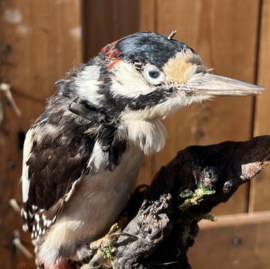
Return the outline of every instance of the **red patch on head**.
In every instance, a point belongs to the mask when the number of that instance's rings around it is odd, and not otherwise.
[[[102,51],[106,56],[106,61],[111,63],[108,63],[108,67],[110,68],[114,65],[120,61],[117,57],[119,53],[119,52],[115,46],[115,44],[119,41],[117,40],[107,45],[101,49],[101,53]]]
[[[119,58],[115,58],[108,66],[108,68],[110,68],[119,62],[121,60]]]

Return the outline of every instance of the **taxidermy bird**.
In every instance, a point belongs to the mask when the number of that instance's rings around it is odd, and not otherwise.
[[[27,134],[24,147],[22,181],[24,230],[30,231],[36,251],[38,265],[48,269],[68,267],[67,260],[80,260],[89,243],[102,237],[114,223],[127,202],[131,187],[138,174],[143,156],[154,154],[164,147],[167,135],[166,130],[161,121],[183,107],[195,102],[200,102],[216,95],[252,95],[262,91],[260,87],[211,74],[195,51],[185,44],[173,39],[175,32],[168,36],[150,32],[139,32],[123,38],[104,47],[98,55],[85,64],[80,65],[76,70],[67,73],[67,77],[56,82],[57,93],[50,98],[45,110],[31,127]]]

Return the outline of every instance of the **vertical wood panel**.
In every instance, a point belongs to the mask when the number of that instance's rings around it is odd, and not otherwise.
[[[140,8],[139,1],[127,0],[114,0],[110,1],[104,0],[90,0],[92,1],[85,0],[83,3],[84,6],[83,11],[84,16],[85,52],[85,60],[87,60],[98,54],[102,47],[122,37],[133,33],[139,31],[139,16]]]
[[[155,0],[150,0],[146,1],[140,0],[113,0],[109,1],[105,0],[83,0],[83,12],[84,34],[85,37],[84,42],[85,46],[84,53],[85,51],[84,62],[96,55],[103,46],[123,37],[130,34],[140,31],[153,31],[154,29],[155,16],[154,11]]]
[[[258,79],[257,83],[262,86],[266,89],[261,96],[257,97],[256,103],[254,131],[254,136],[265,135],[270,135],[270,79],[269,75],[270,65],[270,0],[264,0],[262,7],[261,25],[260,42],[259,52],[258,73]],[[256,181],[251,181],[250,208],[250,212],[257,211],[270,210],[270,196],[269,192],[270,186],[270,167],[267,167],[262,173],[257,176]]]
[[[19,133],[26,131],[44,108],[46,99],[56,90],[53,85],[56,80],[63,77],[64,73],[81,62],[81,27],[80,0],[65,0],[59,1],[51,0],[43,1],[39,0],[35,1],[26,0],[22,1],[10,0],[8,1],[0,1],[0,59],[1,63],[0,70],[0,82],[9,82],[16,102],[22,112],[22,118],[17,118],[11,107],[7,105],[4,106],[4,120],[0,127],[0,154],[1,158],[0,167],[0,268],[35,268],[34,259],[29,260],[12,246],[13,233],[16,229],[20,232],[22,241],[27,248],[32,251],[30,240],[30,234],[21,231],[21,215],[12,210],[8,202],[12,197],[21,202],[21,187],[19,180],[21,174],[22,154],[18,137]],[[5,44],[11,47],[10,51],[3,50]],[[0,100],[3,101],[4,94]]]
[[[254,82],[255,77],[256,49],[258,14],[259,1],[249,0],[245,1],[225,0],[218,1],[212,0],[192,0],[188,1],[182,0],[167,1],[163,0],[157,0],[157,31],[168,35],[172,29],[177,29],[178,33],[175,38],[188,44],[200,55],[207,66],[214,69],[214,73],[250,82]],[[227,140],[246,140],[251,137],[252,117],[252,98],[248,97],[223,97],[182,109],[175,115],[165,121],[165,125],[168,131],[170,138],[163,151],[155,157],[155,169],[169,161],[176,153],[180,149],[192,144],[202,145],[216,143]],[[229,202],[213,210],[215,214],[228,214],[245,212],[247,206],[246,202],[248,190],[246,186],[242,186]]]

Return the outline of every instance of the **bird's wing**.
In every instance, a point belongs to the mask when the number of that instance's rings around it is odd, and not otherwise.
[[[24,207],[22,212],[25,222],[24,229],[32,231],[33,236],[35,238],[48,228],[54,222],[61,211],[66,201],[71,195],[83,174],[88,173],[88,161],[91,155],[96,139],[96,135],[90,131],[91,127],[91,123],[83,118],[67,110],[51,111],[47,106],[47,109],[28,132],[26,138],[24,148],[24,159],[22,180]]]

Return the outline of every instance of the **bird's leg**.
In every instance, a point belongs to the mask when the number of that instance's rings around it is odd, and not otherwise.
[[[97,268],[96,264],[99,264],[102,258],[105,262],[110,262],[111,266],[114,268],[113,260],[115,255],[116,250],[115,245],[117,241],[120,236],[129,236],[134,237],[130,235],[125,233],[121,233],[120,229],[117,223],[110,228],[110,229],[108,233],[103,237],[102,238],[95,241],[90,244],[90,250],[95,251],[97,251],[96,252],[93,257],[88,264],[86,264],[82,267],[80,268],[87,269]]]
[[[120,233],[116,233],[119,229],[119,227],[117,223],[115,223],[110,229],[107,235],[106,235],[102,238],[95,241],[90,244],[90,249],[95,250],[102,249],[102,248],[107,246],[111,244],[116,238],[117,240],[119,236],[115,236],[119,234]]]
[[[106,261],[110,261],[113,267],[113,259],[115,252],[114,244],[115,244],[118,238],[122,235],[119,231],[119,227],[117,223],[110,228],[110,229],[107,235],[106,235],[102,238],[95,241],[90,244],[90,250],[96,250],[96,253],[89,263],[89,267],[92,268],[94,267],[97,262],[98,264],[98,260],[102,258]]]

